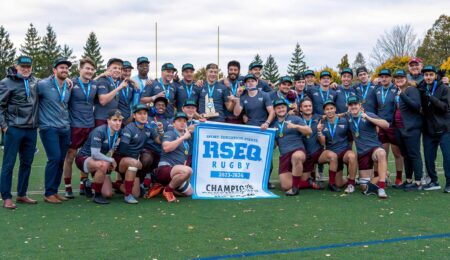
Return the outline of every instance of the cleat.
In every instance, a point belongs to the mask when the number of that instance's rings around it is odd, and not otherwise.
[[[393,187],[402,185],[402,179],[396,179],[395,181],[395,185]]]
[[[91,182],[89,179],[85,179],[87,180],[83,180],[84,186],[85,196],[88,198],[92,198],[94,195],[92,191]]]
[[[320,190],[324,189],[323,184],[322,182],[316,182],[312,179],[314,178],[310,178],[308,179],[309,185],[310,187],[315,190]]]
[[[419,185],[415,182],[411,182],[413,183],[409,183],[406,185],[405,186],[403,190],[406,191],[418,191],[423,190],[423,186],[421,185]]]
[[[105,199],[101,194],[97,196],[95,194],[93,201],[93,202],[97,204],[109,204],[110,202],[106,199]]]
[[[381,188],[379,188],[378,191],[378,198],[382,199],[386,199],[388,196],[385,191],[385,189]]]
[[[378,193],[379,187],[376,185],[370,182],[368,184],[367,182],[366,188],[363,192],[363,194],[368,196],[371,195],[376,195]]]
[[[425,185],[423,185],[423,190],[427,191],[440,190],[441,188],[441,187],[438,182],[431,181],[431,182]]]
[[[169,203],[172,202],[176,201],[176,197],[174,196],[173,192],[166,192],[164,189],[163,194],[163,195]]]
[[[450,185],[447,185],[444,190],[444,193],[450,193]]]
[[[128,194],[130,195],[124,197],[124,201],[129,204],[137,204],[138,202],[132,194]]]
[[[66,191],[64,197],[70,199],[74,199],[75,197],[72,191]]]
[[[79,194],[80,196],[84,196],[86,193],[85,194],[85,189],[84,188],[82,189],[80,188]]]
[[[342,190],[335,185],[336,184],[332,184],[330,185],[329,183],[328,187],[328,191],[329,190],[333,192],[339,192]]]
[[[343,191],[347,194],[349,194],[354,192],[355,191],[355,187],[351,184],[348,184],[345,190]]]
[[[268,182],[268,189],[275,189],[276,188],[275,184],[274,184],[270,182]]]
[[[165,187],[158,183],[155,183],[149,190],[145,196],[143,197],[148,198],[152,198],[158,196],[164,188]]]
[[[291,189],[285,192],[285,195],[288,196],[297,196],[299,193],[299,189],[296,187],[292,187]]]

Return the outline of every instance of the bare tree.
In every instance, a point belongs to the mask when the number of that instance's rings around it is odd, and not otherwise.
[[[380,65],[388,59],[395,56],[401,57],[404,56],[412,56],[415,54],[420,43],[414,31],[413,27],[409,23],[404,25],[397,25],[393,27],[390,31],[385,31],[385,33],[379,37],[375,46],[372,51],[371,58],[371,64],[374,68]]]

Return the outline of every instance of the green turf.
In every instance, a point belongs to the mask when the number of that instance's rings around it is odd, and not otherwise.
[[[179,203],[168,204],[161,198],[140,201],[139,205],[128,205],[122,202],[122,196],[116,195],[110,205],[98,206],[80,196],[59,206],[43,203],[41,194],[30,196],[41,201],[37,206],[20,205],[16,211],[0,210],[2,241],[0,245],[0,258],[43,259],[71,259],[77,257],[93,259],[182,259],[267,250],[275,250],[411,236],[450,233],[449,195],[441,192],[417,192],[409,193],[388,189],[390,199],[378,200],[375,196],[367,197],[357,193],[347,196],[324,191],[302,191],[299,197],[288,197],[281,195],[279,199],[263,199],[240,201],[201,200],[181,199]],[[447,259],[450,255],[450,239],[429,240],[401,242],[389,244],[343,248],[261,257],[256,258],[271,259],[326,258],[408,259]],[[39,145],[41,151],[35,159],[30,185],[30,191],[42,191],[46,158],[43,148]],[[443,182],[441,156],[438,161],[441,183]],[[273,174],[272,179],[276,181],[277,175]],[[77,179],[72,184],[77,188]],[[391,163],[390,170],[394,170]]]

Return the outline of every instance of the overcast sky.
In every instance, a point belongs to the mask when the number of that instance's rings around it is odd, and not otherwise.
[[[362,0],[354,1],[255,1],[234,0],[218,1],[196,0],[198,1],[120,0],[99,1],[91,0],[62,1],[40,0],[16,0],[2,2],[3,11],[0,17],[0,24],[4,25],[16,47],[23,43],[28,24],[32,23],[37,27],[39,34],[44,35],[47,24],[51,24],[56,32],[60,44],[67,44],[74,49],[74,54],[80,57],[89,32],[95,31],[102,48],[101,52],[105,60],[111,57],[119,57],[135,63],[138,56],[147,56],[151,61],[151,75],[155,74],[155,22],[158,22],[158,67],[165,62],[172,62],[179,69],[184,63],[191,62],[197,68],[204,66],[208,63],[217,61],[217,27],[220,26],[220,68],[226,71],[226,63],[233,59],[239,60],[245,69],[258,52],[264,61],[269,54],[273,55],[279,66],[281,75],[285,73],[296,43],[299,42],[304,52],[307,64],[310,68],[319,69],[327,65],[336,67],[343,55],[348,53],[351,64],[358,51],[362,52],[367,60],[378,37],[397,24],[411,24],[421,39],[438,17],[446,10],[450,10],[450,1],[366,1]]]

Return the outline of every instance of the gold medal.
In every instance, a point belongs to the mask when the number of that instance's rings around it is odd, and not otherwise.
[[[309,139],[310,137],[310,135],[305,136]]]
[[[360,137],[359,136],[359,132],[356,132],[355,135],[356,138]]]
[[[281,139],[283,137],[283,133],[280,133],[279,136]]]
[[[185,150],[184,153],[186,155],[188,155],[188,150]]]
[[[366,100],[364,98],[361,103],[364,104],[366,103]]]

